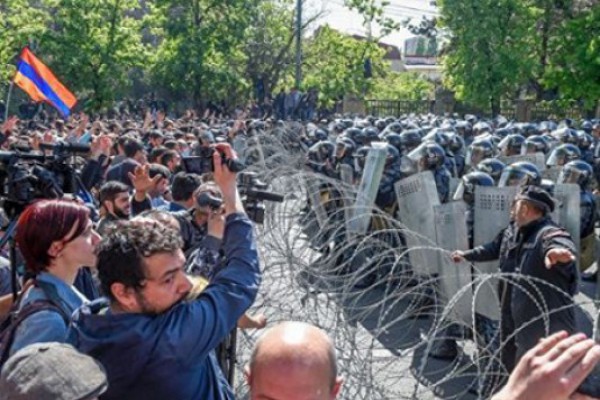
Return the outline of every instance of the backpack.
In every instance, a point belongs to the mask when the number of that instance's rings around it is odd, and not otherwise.
[[[21,323],[35,313],[48,310],[57,312],[63,319],[66,325],[69,325],[70,318],[55,301],[50,299],[46,300],[38,300],[27,304],[19,310],[19,306],[22,299],[23,293],[21,293],[18,298],[12,306],[10,311],[6,317],[0,323],[0,370],[8,359],[10,354],[10,350],[14,341],[16,332]],[[38,287],[47,292],[39,282],[35,281],[33,286]]]

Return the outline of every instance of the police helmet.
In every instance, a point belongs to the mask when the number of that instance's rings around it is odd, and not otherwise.
[[[542,179],[541,174],[538,168],[532,162],[521,161],[509,165],[504,170],[501,176],[498,186],[500,187],[533,185],[540,186]]]
[[[327,141],[329,136],[327,132],[323,129],[321,128],[319,128],[314,131],[314,138],[318,141]]]
[[[523,143],[526,141],[525,137],[519,134],[510,134],[500,141],[498,147],[504,155],[509,156],[513,155],[517,155],[521,153]]]
[[[526,139],[523,143],[521,147],[521,154],[524,155],[528,154],[541,153],[546,154],[549,150],[549,145],[547,141],[543,137],[539,135],[532,135]]]
[[[575,160],[569,162],[563,166],[556,183],[560,184],[562,183],[567,184],[571,183],[574,184],[578,184],[580,188],[585,190],[590,183],[593,175],[593,170],[592,166],[588,163],[584,161],[580,160]]]
[[[506,165],[501,161],[496,158],[489,158],[480,162],[475,168],[476,171],[484,172],[485,173],[492,177],[495,183],[498,184],[498,183]]]
[[[488,186],[490,187],[495,185],[494,179],[486,173],[478,171],[474,171],[467,174],[462,177],[458,187],[453,197],[454,201],[464,200],[467,204],[471,205],[474,204],[474,192],[476,186]]]
[[[555,148],[551,153],[546,163],[547,167],[554,167],[558,166],[561,167],[571,161],[576,160],[581,158],[581,153],[580,149],[576,146],[572,144],[562,144]]]
[[[465,161],[467,166],[474,166],[480,163],[483,159],[494,157],[495,153],[494,149],[494,145],[491,139],[479,139],[470,144],[468,149],[466,159]]]
[[[434,170],[444,165],[446,158],[444,149],[438,144],[434,142],[428,141],[424,142],[415,149],[410,152],[407,156],[413,163],[417,171]]]
[[[341,137],[336,140],[336,158],[340,159],[344,157],[351,156],[355,149],[356,149],[356,145],[353,140],[348,137]]]
[[[400,134],[400,140],[401,146],[400,150],[402,154],[407,154],[420,145],[422,141],[421,135],[419,130],[406,130]]]
[[[573,129],[566,127],[552,131],[551,134],[552,137],[559,142],[565,144],[572,144],[576,145],[578,142],[577,134]]]

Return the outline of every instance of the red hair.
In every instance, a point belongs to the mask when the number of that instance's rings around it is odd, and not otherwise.
[[[42,200],[27,207],[18,220],[15,239],[21,253],[24,257],[27,271],[36,275],[47,269],[52,259],[48,252],[53,242],[63,240],[76,225],[74,233],[68,238],[67,243],[81,235],[87,227],[89,216],[89,210],[84,206],[71,201],[63,200]]]

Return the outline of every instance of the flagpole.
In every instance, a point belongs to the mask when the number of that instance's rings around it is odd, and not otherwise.
[[[14,85],[14,81],[12,80],[11,80],[8,91],[7,100],[5,106],[5,112],[4,121],[6,121],[8,120],[9,108],[12,91]]]

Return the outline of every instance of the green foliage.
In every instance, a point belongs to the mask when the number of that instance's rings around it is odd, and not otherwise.
[[[131,69],[142,64],[146,57],[146,49],[141,43],[141,21],[133,17],[133,13],[139,10],[138,1],[132,0],[56,0],[56,6],[52,8],[53,20],[53,29],[48,29],[44,38],[44,46],[40,47],[41,55],[46,55],[45,59],[70,89],[78,92],[80,98],[88,99],[85,104],[86,108],[97,109],[105,108],[118,96],[123,94],[128,87],[128,75]]]
[[[364,61],[370,58],[374,75],[380,75],[382,71],[386,71],[389,67],[384,63],[383,58],[385,51],[373,42],[358,40],[340,33],[326,26],[321,28],[312,40],[305,46],[304,83],[304,88],[316,88],[319,92],[319,99],[322,105],[330,106],[345,95],[363,95],[370,91],[374,79],[367,79],[364,75]]]
[[[0,5],[0,92],[4,85],[13,75],[15,70],[16,58],[24,46],[31,45],[35,49],[40,45],[42,37],[46,31],[50,18],[46,4],[52,4],[47,0],[43,4],[36,6],[39,2],[31,0],[4,0]]]
[[[417,73],[404,73],[392,72],[376,78],[368,96],[373,99],[390,100],[400,99],[405,100],[423,100],[431,98],[434,92],[435,86],[434,84]]]
[[[399,30],[401,26],[396,20],[387,16],[384,8],[390,5],[390,1],[386,0],[345,0],[344,4],[351,10],[358,12],[363,18],[363,25],[370,30],[372,23],[377,24],[381,30],[380,36],[384,37],[395,31]]]
[[[249,25],[255,11],[258,0],[249,1],[239,0],[218,1],[196,0],[157,0],[153,12],[159,44],[153,62],[153,82],[169,89],[170,93],[192,100],[197,106],[201,105],[203,99],[212,98],[226,98],[237,95],[239,89],[247,87],[247,83],[239,73],[239,66],[245,62],[246,55],[239,50],[243,35]]]
[[[600,98],[600,4],[589,11],[584,13],[573,19],[564,23],[551,45],[559,49],[550,59],[550,65],[544,80],[548,87],[558,87],[563,97],[584,100],[588,107],[593,107]]]
[[[444,61],[446,76],[445,84],[456,92],[458,98],[478,105],[490,108],[495,115],[499,112],[501,99],[505,96],[513,97],[521,85],[527,81],[533,68],[534,62],[528,40],[528,28],[533,22],[530,11],[521,0],[442,0],[440,24],[452,33]]]
[[[441,17],[437,24],[451,38],[444,50],[445,84],[456,92],[459,98],[481,107],[490,108],[496,113],[502,97],[512,99],[519,94],[540,99],[553,95],[558,88],[559,98],[585,101],[589,109],[600,97],[600,43],[598,38],[600,33],[600,4],[571,0],[440,0]]]
[[[294,83],[284,81],[293,75],[295,59],[294,47],[296,30],[294,7],[294,2],[289,0],[275,0],[271,1],[264,1],[260,3],[256,14],[244,35],[243,51],[246,55],[245,75],[251,83],[255,83],[261,78],[264,82],[266,94],[273,93],[275,86],[279,84],[283,86],[288,83],[290,87]],[[315,18],[308,18],[303,23],[303,28],[310,24]]]

